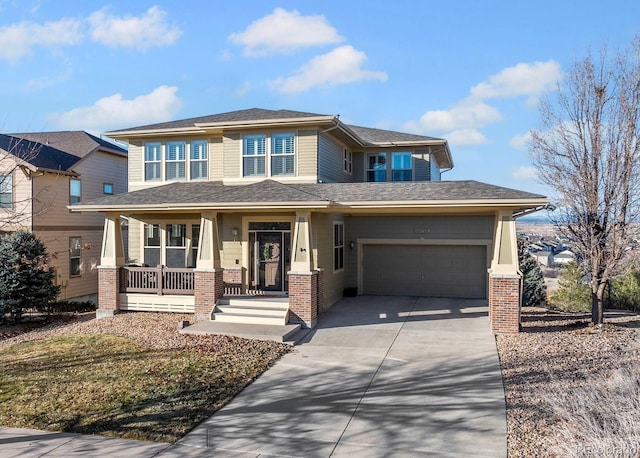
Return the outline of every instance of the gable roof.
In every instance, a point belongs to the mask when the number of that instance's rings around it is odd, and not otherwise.
[[[499,206],[525,208],[533,208],[547,203],[545,196],[473,181],[366,183],[283,184],[270,179],[246,185],[225,185],[220,182],[177,182],[102,198],[72,206],[79,211],[118,211],[125,212],[139,210],[191,210],[240,208],[258,210],[269,208],[330,208],[335,211],[374,208],[396,209],[409,208],[435,208],[462,206],[493,207]]]
[[[127,156],[127,150],[109,141],[105,140],[83,131],[59,131],[55,132],[23,133],[14,133],[9,135],[50,146],[78,157],[82,158],[98,149],[123,156]]]
[[[30,165],[36,169],[43,169],[55,171],[69,171],[82,157],[71,154],[48,145],[15,136],[0,134],[0,149],[1,149]]]

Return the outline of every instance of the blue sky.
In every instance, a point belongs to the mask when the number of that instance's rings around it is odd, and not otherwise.
[[[228,1],[168,1],[0,0],[0,133],[84,129],[94,133],[152,123],[255,107],[337,114],[347,123],[448,138],[456,165],[443,179],[472,179],[545,194],[549,192],[537,182],[525,148],[526,132],[538,126],[537,100],[544,92],[552,90],[572,61],[607,43],[609,47],[626,46],[640,30],[640,4],[637,0],[516,2],[512,1],[350,1],[346,0],[300,1],[240,0]]]

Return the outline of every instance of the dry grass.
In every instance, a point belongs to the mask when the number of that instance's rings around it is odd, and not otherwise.
[[[160,314],[127,314],[104,320],[91,320],[68,325],[60,324],[22,334],[2,343],[0,354],[0,425],[103,435],[127,438],[171,442],[178,439],[226,403],[290,348],[282,344],[218,336],[198,337],[178,335],[175,327],[179,317]]]
[[[498,335],[497,340],[503,374],[507,407],[508,449],[510,457],[551,456],[574,457],[640,456],[640,420],[638,414],[640,410],[640,317],[621,314],[608,317],[606,325],[601,329],[590,326],[588,316],[556,313],[540,310],[530,310],[523,313],[523,332],[517,335]]]

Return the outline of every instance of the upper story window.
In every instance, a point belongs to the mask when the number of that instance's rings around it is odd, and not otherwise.
[[[271,139],[271,176],[286,175],[294,175],[295,171],[295,138],[293,133],[286,133],[282,134],[274,134]]]
[[[387,176],[387,153],[381,152],[382,153],[367,154],[367,182],[383,182],[387,181],[386,174]]]
[[[207,163],[208,159],[207,142],[203,140],[193,141],[190,144],[190,179],[206,179],[208,176]]]
[[[113,195],[114,193],[113,188],[113,184],[111,183],[103,183],[103,194],[109,195]]]
[[[165,150],[165,154],[166,180],[186,179],[186,143],[182,141],[180,142],[167,142]]]
[[[70,181],[70,193],[69,191],[70,198],[70,204],[75,204],[81,202],[81,182],[79,179],[75,179],[71,178]]]
[[[266,148],[266,135],[248,135],[244,137],[243,148],[243,176],[265,176],[266,174],[265,166]]]
[[[346,147],[343,151],[343,171],[349,174],[352,174],[352,152],[347,150]]]
[[[13,205],[13,192],[12,175],[0,175],[0,208],[7,209],[11,209]]]
[[[162,180],[161,171],[161,143],[145,143],[145,150],[144,162],[145,166],[145,181],[158,180]]]
[[[392,181],[412,181],[412,156],[411,152],[392,152]]]

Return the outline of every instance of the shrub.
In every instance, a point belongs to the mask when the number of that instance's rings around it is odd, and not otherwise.
[[[518,239],[518,250],[519,268],[523,275],[523,289],[522,306],[536,306],[545,303],[546,299],[546,286],[544,282],[543,274],[538,263],[534,257],[529,254],[523,242]]]
[[[633,271],[618,279],[611,281],[611,302],[614,307],[640,312],[640,271]]]
[[[38,309],[45,308],[55,299],[59,292],[59,288],[53,284],[54,272],[48,265],[48,257],[44,244],[33,234],[26,231],[18,231],[0,238],[0,316],[8,314],[18,323],[26,309],[34,308]]]
[[[553,305],[560,310],[574,312],[587,312],[591,311],[591,290],[588,284],[584,280],[584,273],[580,267],[576,262],[571,262],[562,267],[562,273],[559,282],[559,287],[553,298]]]

